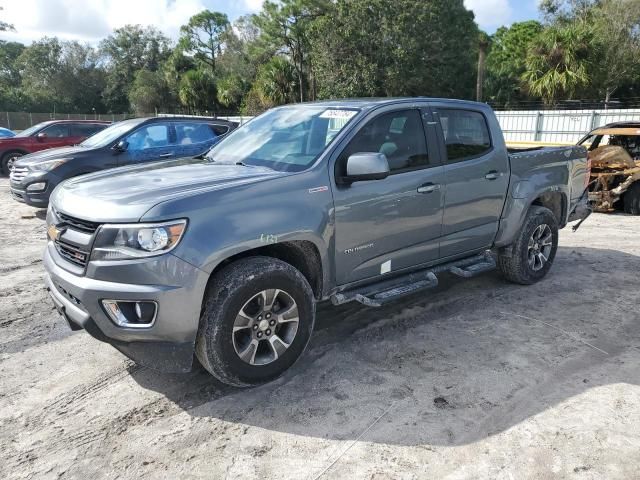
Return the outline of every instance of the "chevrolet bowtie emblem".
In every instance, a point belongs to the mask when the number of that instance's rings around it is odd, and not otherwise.
[[[49,226],[47,231],[49,239],[55,241],[59,240],[62,234],[64,233],[65,229],[58,229],[58,227],[57,226],[53,224]]]

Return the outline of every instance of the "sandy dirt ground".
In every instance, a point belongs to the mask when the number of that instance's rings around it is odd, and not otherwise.
[[[353,304],[340,309],[321,305],[315,335],[303,359],[279,381],[259,388],[243,391],[219,385],[201,370],[185,375],[165,375],[134,365],[110,346],[98,342],[83,332],[72,333],[54,310],[43,287],[41,256],[45,239],[44,214],[9,199],[7,178],[0,178],[0,478],[75,479],[102,478],[323,479],[524,478],[627,479],[640,478],[640,255],[640,219],[622,215],[594,215],[578,233],[563,231],[556,263],[546,281],[532,287],[511,286],[495,272],[470,280],[445,279],[438,289],[376,311]]]

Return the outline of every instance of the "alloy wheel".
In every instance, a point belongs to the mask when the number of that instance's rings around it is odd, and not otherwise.
[[[527,254],[529,267],[534,271],[539,271],[545,266],[548,261],[553,248],[553,236],[551,228],[546,224],[540,224],[534,231],[529,240]]]
[[[238,313],[234,322],[232,338],[235,352],[243,361],[251,365],[266,365],[275,361],[286,352],[293,342],[297,333],[299,322],[298,306],[292,296],[283,290],[277,289],[270,289],[261,291],[244,304]]]

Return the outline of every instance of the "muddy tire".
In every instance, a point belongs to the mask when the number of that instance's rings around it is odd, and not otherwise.
[[[248,387],[272,381],[281,375],[295,363],[305,350],[313,330],[315,318],[315,304],[313,292],[307,280],[297,269],[282,261],[267,257],[253,257],[237,261],[225,267],[213,277],[206,294],[196,342],[196,356],[204,368],[223,383],[238,387]]]
[[[3,155],[0,159],[0,165],[1,173],[8,176],[10,173],[10,166],[13,162],[14,159],[22,156],[25,154],[15,151],[11,151],[13,152],[8,152]]]
[[[558,243],[558,223],[554,215],[549,209],[538,206],[532,206],[528,212],[521,230],[515,242],[510,249],[510,255],[502,251],[498,256],[498,266],[505,278],[512,282],[524,285],[531,285],[543,279],[551,268],[556,254]]]
[[[628,214],[635,215],[640,215],[640,181],[638,181],[633,184],[625,194],[623,202],[624,204],[624,212]]]

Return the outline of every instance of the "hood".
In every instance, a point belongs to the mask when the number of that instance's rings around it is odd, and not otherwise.
[[[45,161],[71,157],[75,154],[86,151],[87,149],[77,146],[70,147],[66,147],[54,148],[37,152],[20,157],[16,162],[15,165],[24,167]]]
[[[72,216],[98,222],[136,222],[150,209],[157,204],[170,200],[235,186],[249,184],[284,175],[287,175],[267,168],[220,164],[190,158],[131,167],[125,167],[103,171],[74,178],[62,183],[53,192],[51,201],[55,209]]]

